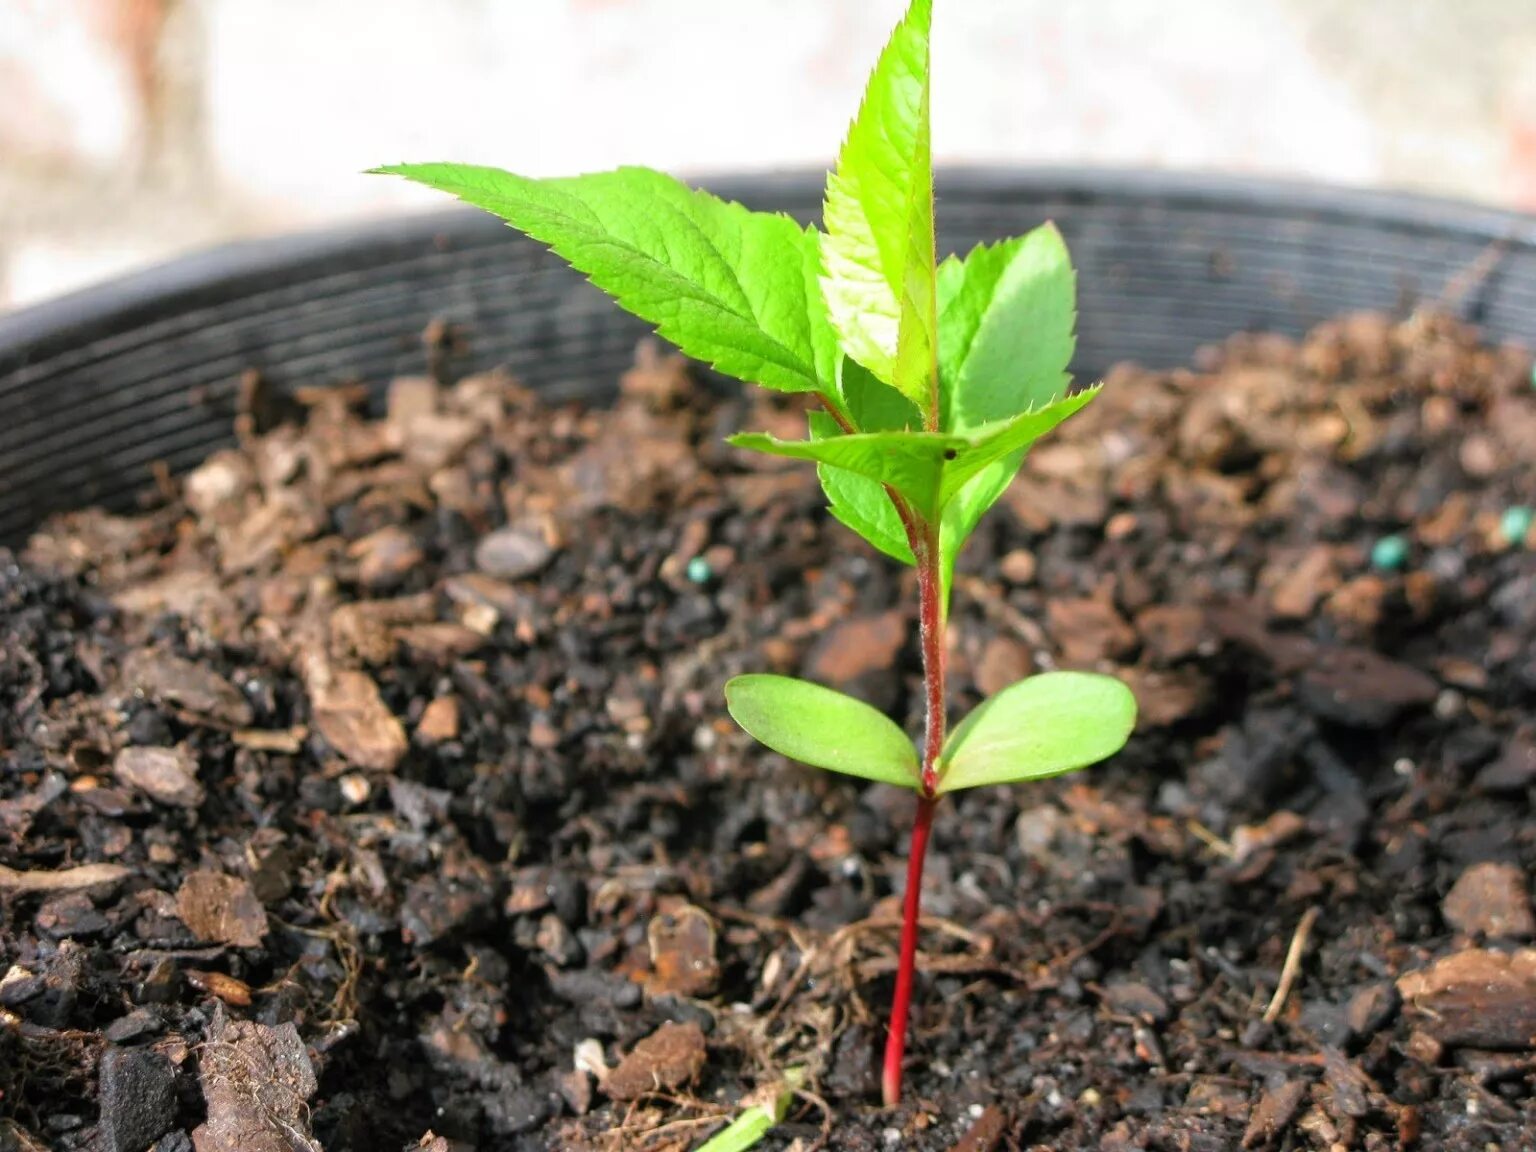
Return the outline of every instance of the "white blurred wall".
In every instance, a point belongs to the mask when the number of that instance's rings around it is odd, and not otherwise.
[[[395,181],[359,175],[363,167],[397,160],[464,159],[545,175],[636,161],[684,173],[826,165],[834,153],[872,61],[904,0],[0,0],[0,307],[22,305],[206,243],[437,202]],[[1536,0],[937,0],[934,150],[941,161],[1127,164],[1274,174],[1348,184],[1397,186],[1536,209]]]

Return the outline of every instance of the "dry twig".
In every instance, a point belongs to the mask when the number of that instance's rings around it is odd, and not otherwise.
[[[1263,1016],[1265,1024],[1273,1024],[1278,1018],[1299,973],[1300,965],[1313,927],[1320,913],[1320,908],[1315,905],[1308,908],[1301,918],[1291,941],[1276,990]]]

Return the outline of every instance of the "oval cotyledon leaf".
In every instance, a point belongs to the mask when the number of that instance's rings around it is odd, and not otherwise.
[[[1135,725],[1137,706],[1129,687],[1113,677],[1077,672],[1056,672],[1035,676],[1015,683],[982,703],[951,734],[944,749],[939,788],[941,793],[984,785],[1010,783],[1059,775],[1088,766],[1115,754],[1125,745]]]
[[[731,679],[725,689],[728,711],[741,727],[767,747],[791,759],[826,770],[916,789],[920,786],[920,771],[915,745],[894,722],[868,704],[824,686],[797,679],[769,674],[748,674]]]

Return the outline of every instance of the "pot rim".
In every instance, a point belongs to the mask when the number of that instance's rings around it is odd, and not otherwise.
[[[447,249],[499,241],[504,224],[470,205],[453,205],[231,241],[172,258],[39,303],[0,314],[0,373],[14,370],[62,345],[125,329],[187,301],[212,305],[289,279],[311,265],[336,270],[373,269],[435,244]],[[1464,199],[1390,189],[1360,188],[1276,177],[1105,166],[940,165],[937,181],[941,203],[945,184],[962,191],[972,203],[1001,202],[1044,192],[1069,201],[1115,201],[1213,208],[1286,218],[1356,220],[1399,231],[1454,232],[1486,243],[1536,247],[1536,215]],[[819,205],[822,170],[800,169],[690,176],[688,182],[729,199],[777,205],[812,196]]]

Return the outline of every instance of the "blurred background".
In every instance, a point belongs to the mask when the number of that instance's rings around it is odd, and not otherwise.
[[[0,309],[26,305],[207,244],[441,203],[399,182],[359,174],[366,166],[400,160],[472,160],[548,175],[638,161],[684,174],[826,165],[832,159],[869,67],[904,0],[0,0]],[[1261,174],[1454,195],[1510,207],[1536,208],[1536,2],[1522,0],[946,0],[936,15],[935,155],[942,162],[1132,165]]]

